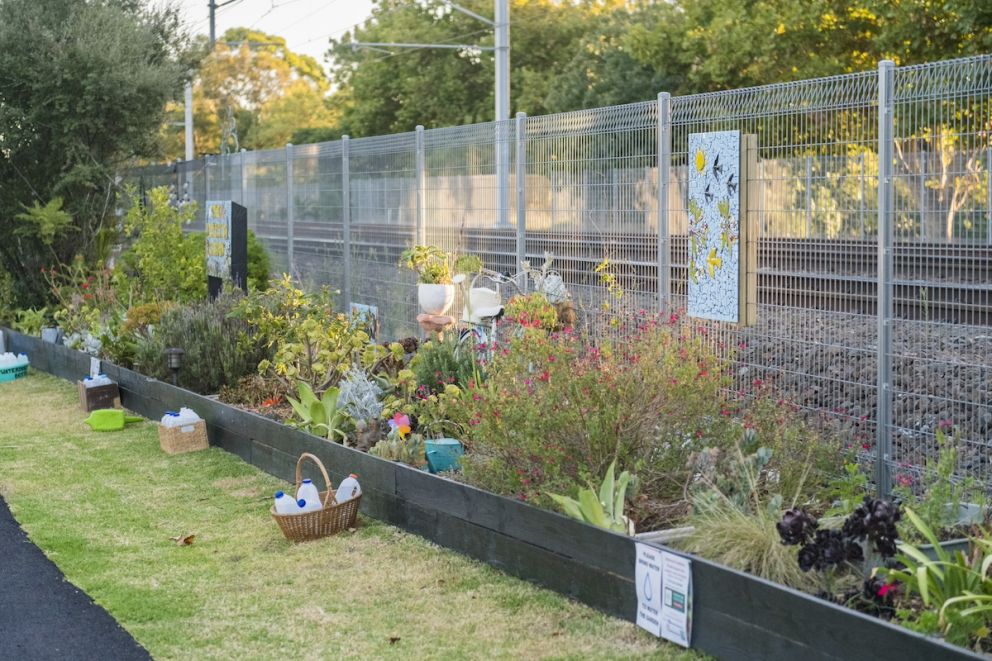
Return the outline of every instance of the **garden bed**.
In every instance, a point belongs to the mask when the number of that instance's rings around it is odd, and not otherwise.
[[[352,471],[362,476],[363,513],[414,533],[627,620],[635,620],[634,540],[522,503],[335,444],[265,418],[106,363],[103,371],[120,384],[123,405],[153,419],[168,409],[189,406],[206,419],[211,443],[282,479],[291,481],[299,453],[312,452],[324,462],[335,482]],[[785,587],[693,557],[693,647],[718,657],[779,659],[808,658],[938,659],[975,658],[968,651]],[[32,367],[73,381],[88,370],[90,356],[7,330],[7,350],[28,353]]]

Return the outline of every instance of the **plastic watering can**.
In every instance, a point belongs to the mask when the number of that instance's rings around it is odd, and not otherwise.
[[[90,416],[84,422],[94,431],[122,431],[127,423],[132,423],[141,422],[145,419],[139,416],[127,416],[123,410],[115,409],[98,409],[91,412]]]

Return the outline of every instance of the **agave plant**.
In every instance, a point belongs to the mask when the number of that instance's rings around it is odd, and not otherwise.
[[[328,388],[319,398],[307,383],[300,381],[298,387],[300,398],[287,397],[298,419],[291,422],[292,425],[326,437],[329,440],[339,440],[347,445],[347,434],[343,431],[342,427],[348,416],[342,408],[338,406],[339,391],[337,387]]]
[[[634,535],[634,524],[623,513],[627,490],[631,477],[628,471],[621,472],[619,479],[615,479],[615,461],[610,464],[598,493],[592,488],[580,489],[578,501],[570,497],[554,494],[548,494],[561,508],[564,513],[571,517],[611,531],[630,535]]]

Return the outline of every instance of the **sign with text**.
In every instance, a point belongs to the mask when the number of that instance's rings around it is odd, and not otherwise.
[[[206,253],[208,284],[208,292],[212,301],[219,294],[225,283],[231,283],[247,292],[247,209],[239,204],[231,201],[207,201],[205,225],[206,235]]]
[[[649,545],[636,543],[636,556],[635,579],[637,598],[637,625],[656,636],[661,636],[662,630],[662,609],[661,605],[662,593],[662,565],[661,550]]]
[[[690,647],[692,618],[692,581],[691,560],[666,551],[660,551],[662,580],[661,623],[661,637],[684,647]]]
[[[206,226],[206,245],[207,273],[209,277],[225,279],[231,279],[231,201],[211,201],[207,203]]]

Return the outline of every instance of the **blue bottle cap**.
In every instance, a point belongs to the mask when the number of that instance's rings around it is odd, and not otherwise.
[[[166,411],[166,415],[177,417],[180,415],[178,412],[172,411]]]
[[[309,479],[303,479],[302,482],[304,484],[311,484],[313,480]]]
[[[275,494],[275,498],[281,498],[285,496],[284,492],[282,491],[276,491]]]
[[[307,502],[303,499],[301,499],[297,501],[298,506],[301,508],[305,507],[306,503]]]

